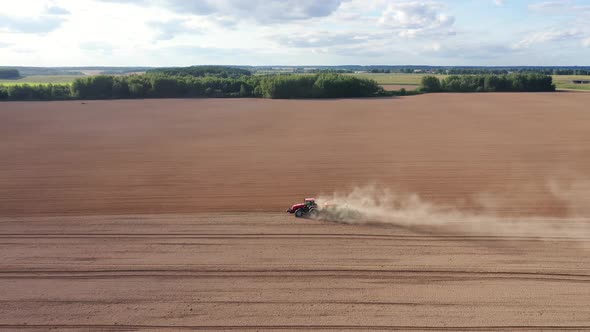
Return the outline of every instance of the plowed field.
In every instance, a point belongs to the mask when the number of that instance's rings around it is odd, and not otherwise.
[[[574,93],[532,94],[497,94],[435,94],[395,99],[319,100],[287,101],[265,100],[155,100],[25,103],[0,103],[0,330],[46,331],[211,330],[472,330],[590,329],[590,126],[590,94]],[[333,197],[335,192],[345,196],[356,188],[375,188],[372,193],[415,199],[384,202],[378,218],[351,224],[297,219],[283,211],[308,196]]]

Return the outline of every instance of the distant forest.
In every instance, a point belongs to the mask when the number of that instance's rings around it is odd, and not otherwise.
[[[166,69],[149,71],[145,74],[121,76],[101,75],[77,78],[71,85],[48,84],[44,85],[20,85],[0,86],[0,100],[28,100],[109,99],[158,98],[190,98],[207,97],[224,98],[241,97],[278,98],[286,99],[293,98],[333,98],[356,97],[372,97],[384,95],[385,91],[373,80],[332,73],[293,75],[254,75],[241,69],[230,67],[214,67],[209,66]]]
[[[207,75],[192,75],[196,76],[216,76],[212,69],[219,68],[234,68],[236,72],[243,71],[244,75],[253,74],[282,72],[303,73],[321,73],[325,72],[338,73],[366,72],[371,73],[423,73],[456,75],[471,74],[498,74],[521,73],[539,73],[547,75],[590,75],[590,66],[487,66],[438,66],[404,65],[393,66],[387,65],[373,65],[369,66],[349,65],[339,66],[198,66],[188,67],[200,72],[205,72]],[[181,68],[181,75],[186,75],[185,68],[168,67],[164,68],[142,67],[109,67],[92,66],[88,67],[9,67],[19,71],[21,76],[58,75],[83,75],[83,72],[93,71],[108,75],[126,74],[144,72],[171,74]],[[230,71],[224,70],[225,72],[230,73]],[[204,70],[199,68],[209,68]]]
[[[20,77],[20,73],[19,71],[15,69],[5,68],[0,68],[0,79],[16,79]]]
[[[86,76],[75,79],[72,84],[14,85],[0,86],[0,100],[70,100],[157,98],[201,98],[205,97],[222,98],[242,97],[290,99],[303,98],[335,98],[388,96],[436,92],[492,92],[509,91],[516,92],[555,91],[551,76],[540,73],[483,74],[469,75],[450,75],[441,80],[435,76],[425,76],[418,91],[386,91],[373,80],[332,72],[324,72],[313,74],[284,74],[254,75],[245,69],[234,67],[210,66],[197,66],[182,68],[168,68],[149,70],[144,74]]]
[[[548,92],[555,91],[555,86],[552,81],[552,77],[547,75],[536,73],[514,73],[499,75],[492,74],[466,75],[454,75],[448,76],[441,80],[435,76],[424,76],[421,81],[420,90],[424,92]]]
[[[284,70],[292,70],[296,72],[322,72],[326,71],[330,72],[347,73],[361,72],[376,73],[425,73],[455,75],[492,74],[529,73],[537,73],[547,75],[590,75],[590,66],[489,66],[432,66],[410,65],[393,66],[385,65],[364,66],[352,65],[345,65],[341,66],[311,66],[307,67],[287,66],[282,66],[272,67],[268,66],[254,67],[254,70],[259,71]]]
[[[18,70],[21,76],[46,76],[71,75],[84,76],[83,72],[94,71],[106,74],[123,74],[141,72],[151,69],[150,67],[98,67],[94,66],[84,67],[34,67],[12,66],[9,68]]]
[[[374,68],[368,71],[374,73],[412,73],[419,72],[435,74],[452,75],[466,75],[489,74],[494,74],[498,75],[502,74],[521,73],[535,73],[547,75],[590,75],[590,67],[396,67],[392,68]]]
[[[239,78],[243,76],[252,76],[252,71],[235,67],[213,66],[194,66],[192,67],[183,67],[163,68],[151,69],[146,72],[149,74],[157,74],[169,76],[181,76],[204,77],[233,78]]]

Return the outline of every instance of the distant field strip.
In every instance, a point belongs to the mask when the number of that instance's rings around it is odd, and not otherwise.
[[[554,75],[553,78],[554,84],[556,84],[557,88],[563,90],[590,90],[590,84],[575,84],[571,82],[574,80],[590,80],[590,76],[579,75],[573,76],[575,75]]]
[[[48,75],[46,76],[29,76],[18,79],[12,80],[0,80],[0,85],[8,85],[31,84],[68,84],[73,82],[76,78],[85,77],[80,75]]]
[[[393,73],[389,74],[385,73],[358,73],[354,74],[349,74],[361,78],[373,79],[378,83],[382,85],[419,85],[421,81],[422,77],[427,76],[424,74],[411,74]],[[440,78],[446,77],[448,75],[434,75]]]

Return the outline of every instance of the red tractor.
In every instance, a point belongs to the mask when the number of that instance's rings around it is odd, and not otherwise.
[[[287,212],[293,214],[298,218],[309,218],[313,219],[317,217],[319,213],[318,210],[318,206],[314,198],[306,198],[304,203],[296,204],[291,207]]]
[[[362,214],[355,209],[347,205],[349,204],[344,205],[327,202],[319,206],[316,202],[315,198],[306,198],[303,203],[293,205],[287,212],[295,215],[295,217],[300,218],[318,219],[325,220],[350,222],[359,220],[362,218]]]

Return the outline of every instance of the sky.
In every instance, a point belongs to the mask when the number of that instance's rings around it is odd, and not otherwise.
[[[389,0],[5,0],[0,7],[0,66],[181,66],[211,64],[242,65],[447,65],[525,66],[590,65],[590,0],[446,0],[405,1]]]

